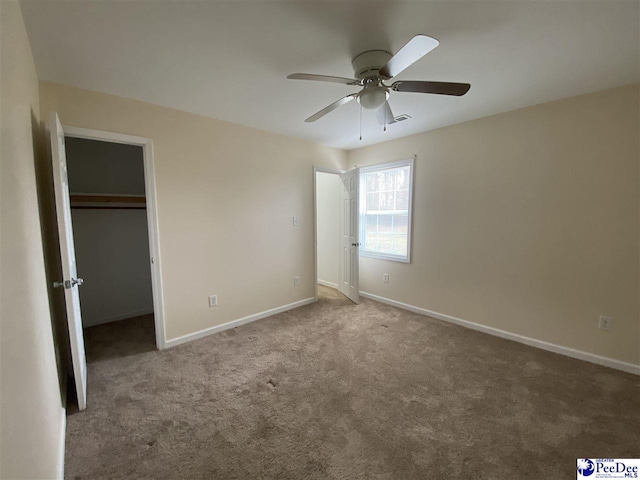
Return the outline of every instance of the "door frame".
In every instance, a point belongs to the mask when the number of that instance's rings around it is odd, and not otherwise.
[[[160,351],[166,347],[166,334],[164,316],[164,299],[163,292],[157,207],[156,184],[153,149],[153,140],[149,138],[128,135],[124,134],[63,125],[65,137],[69,137],[138,146],[142,146],[145,182],[145,189],[150,255],[150,264],[155,328],[156,346]]]
[[[313,217],[314,239],[314,297],[316,302],[318,299],[318,241],[317,216],[317,173],[326,173],[340,175],[346,171],[338,169],[313,165]]]

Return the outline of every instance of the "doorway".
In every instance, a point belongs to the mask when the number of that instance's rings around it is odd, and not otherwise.
[[[165,347],[165,336],[160,267],[154,168],[152,141],[145,138],[68,126],[64,126],[64,136],[66,147],[71,213],[79,274],[88,277],[80,292],[83,328],[143,317],[152,317],[148,330],[154,332],[152,342],[157,350]]]
[[[85,283],[80,291],[80,302],[83,328],[137,317],[153,315],[153,304],[148,233],[142,147],[79,138],[65,137],[71,206],[71,215],[78,270]]]
[[[85,333],[85,348],[88,360],[103,355],[98,350],[118,350],[116,344],[134,339],[152,350],[155,346],[154,319],[148,226],[146,203],[143,150],[141,146],[65,136],[65,141],[73,237],[78,273],[83,279],[83,286],[79,291],[82,322]],[[115,322],[119,325],[105,326]]]
[[[152,316],[153,342],[157,350],[165,348],[165,335],[156,204],[155,181],[152,141],[146,138],[69,126],[63,126],[67,154],[71,213],[79,274],[88,273],[96,279],[96,285],[86,282],[80,292],[81,300],[82,323],[85,328],[139,317]],[[97,240],[105,250],[97,250],[91,240]],[[103,295],[101,287],[107,288],[111,295]],[[114,259],[114,265],[107,265],[107,258]],[[110,297],[118,300],[110,304]],[[105,233],[106,237],[100,238],[100,233]]]

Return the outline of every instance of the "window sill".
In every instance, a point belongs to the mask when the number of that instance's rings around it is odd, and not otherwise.
[[[403,263],[410,263],[410,257],[405,257],[387,254],[377,253],[364,251],[360,251],[359,254],[360,257],[372,258],[373,259],[392,261]]]

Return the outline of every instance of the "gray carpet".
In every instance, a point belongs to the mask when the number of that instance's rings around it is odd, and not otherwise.
[[[356,307],[334,290],[320,287],[320,302],[161,352],[154,350],[153,318],[145,317],[87,329],[86,334],[88,361],[88,410],[69,415],[66,449],[66,477],[72,479],[343,479],[576,479],[576,457],[640,457],[640,386],[638,377],[560,356],[366,300]]]

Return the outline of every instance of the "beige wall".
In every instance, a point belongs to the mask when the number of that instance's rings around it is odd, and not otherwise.
[[[48,83],[40,83],[41,110],[43,117],[53,110],[59,112],[62,124],[152,138],[154,146],[159,229],[167,340],[314,296],[313,207],[313,183],[312,164],[344,169],[347,155],[344,151],[309,142],[119,97]],[[209,308],[207,297],[212,294],[218,294],[218,307]],[[292,227],[294,214],[299,216],[300,227]],[[293,278],[298,274],[302,285],[294,287]]]
[[[339,280],[338,276],[339,234],[342,192],[340,177],[335,174],[318,172],[316,182],[317,214],[317,253],[318,279],[338,286]]]
[[[640,361],[639,278],[639,144],[639,91],[636,85],[526,108],[352,151],[348,155],[349,164],[361,166],[406,158],[416,154],[414,193],[412,264],[360,258],[360,290],[419,307],[548,342],[636,364]],[[615,318],[611,333],[596,329],[600,314]],[[382,273],[390,273],[390,284],[382,284]]]
[[[47,290],[36,184],[34,144],[41,133],[39,125],[38,82],[18,2],[2,1],[0,5],[1,40],[1,167],[1,281],[0,420],[0,479],[31,479],[56,478],[59,473],[59,461],[64,443],[64,416],[58,379]]]
[[[639,248],[638,87],[632,86],[532,107],[348,152],[349,164],[365,165],[417,156],[415,175],[414,233],[411,265],[361,258],[361,289],[370,293],[533,338],[632,363],[639,363]],[[60,85],[41,83],[41,114],[57,109],[64,124],[144,136],[154,139],[161,250],[168,340],[251,314],[313,296],[312,164],[344,169],[345,153],[336,149],[144,103]],[[613,332],[600,332],[595,326],[600,314],[615,317]],[[207,295],[219,294],[219,307],[207,308]],[[292,276],[301,275],[302,286],[293,288]],[[391,274],[391,283],[382,284],[382,272]],[[292,227],[291,216],[300,216],[300,227]]]

